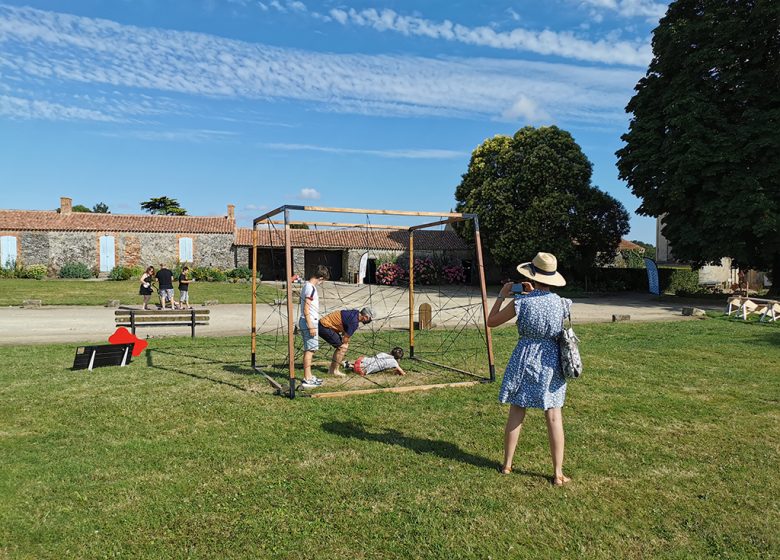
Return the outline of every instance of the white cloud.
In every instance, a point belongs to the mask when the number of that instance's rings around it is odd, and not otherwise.
[[[657,2],[653,0],[577,0],[581,3],[599,9],[612,11],[623,17],[643,17],[657,20],[665,14],[668,7],[668,3]]]
[[[316,200],[321,198],[321,194],[317,190],[313,188],[302,188],[299,193],[298,198],[306,200]]]
[[[274,47],[197,33],[135,27],[104,20],[0,5],[0,71],[5,81],[25,88],[5,97],[4,114],[19,118],[115,120],[143,115],[198,111],[202,100],[209,100],[209,117],[231,116],[232,105],[218,104],[220,100],[284,100],[308,104],[316,110],[372,115],[477,118],[524,118],[569,123],[603,123],[627,118],[621,112],[642,72],[637,69],[602,68],[508,59],[470,58],[432,58],[398,55],[333,54]],[[87,88],[87,96],[64,101],[65,92]]]
[[[502,117],[507,120],[520,120],[520,121],[534,124],[550,120],[550,115],[539,107],[537,103],[522,94],[510,107],[503,112]]]
[[[417,36],[458,42],[471,45],[530,52],[592,62],[645,67],[651,58],[652,52],[649,42],[612,40],[604,39],[596,41],[581,38],[568,31],[560,32],[549,30],[540,31],[518,28],[508,31],[497,31],[487,26],[469,27],[446,20],[438,22],[414,16],[404,16],[390,9],[378,10],[371,8],[358,11],[354,9],[333,9],[329,12],[332,18],[344,25],[350,24],[372,28],[378,31],[391,31],[410,36]]]
[[[399,149],[383,150],[353,149],[304,144],[277,143],[264,144],[264,147],[277,150],[294,151],[313,151],[333,154],[356,155],[366,155],[386,158],[403,159],[454,159],[468,157],[469,153],[466,151],[458,151],[438,149]]]

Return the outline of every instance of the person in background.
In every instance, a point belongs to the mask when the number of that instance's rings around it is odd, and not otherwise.
[[[321,267],[303,285],[301,290],[300,305],[301,305],[298,329],[303,339],[304,349],[303,359],[304,377],[302,388],[316,388],[322,384],[322,380],[312,374],[311,370],[314,353],[319,349],[318,331],[319,321],[319,296],[317,288],[321,283],[329,278],[329,274],[327,268]]]
[[[367,306],[358,311],[357,309],[335,311],[322,318],[319,323],[318,335],[335,348],[329,370],[329,374],[340,377],[347,376],[338,369],[344,360],[348,349],[351,336],[356,332],[360,324],[367,324],[371,322],[374,312]]]
[[[180,295],[179,304],[180,309],[194,309],[189,303],[189,284],[195,281],[188,277],[189,271],[189,267],[185,266],[182,269],[178,279]]]
[[[154,281],[154,267],[149,265],[141,276],[140,280],[139,295],[143,296],[143,309],[147,310],[149,301],[153,292],[152,282]]]
[[[160,263],[160,267],[156,274],[156,278],[158,282],[158,287],[160,295],[162,310],[166,309],[166,302],[170,302],[170,309],[175,309],[173,278],[173,274],[171,270],[166,267],[164,263]]]
[[[352,370],[356,373],[361,376],[378,373],[383,371],[393,369],[397,375],[403,376],[407,373],[399,366],[399,362],[405,353],[401,347],[394,347],[388,355],[388,353],[379,353],[375,356],[360,356],[354,363],[344,362],[344,367]]]
[[[509,475],[527,407],[544,409],[554,474],[552,480],[554,485],[561,486],[571,481],[563,472],[564,448],[564,434],[561,411],[565,398],[567,385],[561,369],[558,339],[563,329],[563,320],[570,315],[571,300],[562,298],[550,291],[550,287],[563,286],[567,283],[557,269],[557,258],[552,254],[539,252],[532,261],[517,266],[518,272],[533,282],[523,282],[523,291],[519,294],[512,294],[513,283],[505,283],[488,316],[488,326],[492,328],[512,320],[516,321],[520,338],[509,360],[499,394],[499,402],[511,404],[504,434],[504,461],[498,472]],[[511,300],[502,308],[502,302],[507,299]]]

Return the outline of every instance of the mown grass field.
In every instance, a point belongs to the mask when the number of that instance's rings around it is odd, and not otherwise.
[[[39,299],[46,305],[103,305],[110,300],[119,300],[122,305],[140,305],[144,299],[138,295],[139,283],[137,279],[125,281],[47,279],[43,280],[21,279],[0,279],[0,306],[19,306],[27,299]],[[216,300],[220,303],[251,303],[251,284],[243,282],[236,283],[224,282],[198,282],[191,285],[190,292],[191,303],[199,305],[208,300]],[[278,296],[276,288],[261,283],[258,287],[258,300],[264,302],[272,301]],[[153,294],[151,302],[157,302],[157,295]],[[178,300],[178,288],[175,294]]]
[[[152,339],[150,352],[128,367],[71,373],[73,346],[0,347],[0,558],[358,558],[774,558],[780,553],[777,470],[780,441],[780,326],[709,319],[700,322],[579,325],[586,368],[585,378],[570,384],[564,416],[567,433],[567,472],[574,482],[564,489],[551,487],[547,439],[541,411],[530,412],[511,476],[497,474],[506,408],[496,403],[497,385],[408,394],[289,401],[272,395],[264,381],[249,371],[247,339]],[[503,367],[516,335],[510,328],[496,331],[496,354]]]

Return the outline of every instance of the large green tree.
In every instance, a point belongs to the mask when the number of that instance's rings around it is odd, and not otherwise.
[[[169,215],[186,215],[187,211],[183,208],[181,208],[177,200],[164,196],[162,197],[152,198],[149,200],[141,203],[140,205],[142,209],[152,214]]]
[[[662,233],[669,240],[674,256],[698,266],[730,256],[741,266],[771,270],[776,291],[780,282],[780,84],[780,6],[776,0],[678,0],[673,2],[653,34],[653,57],[645,77],[640,80],[626,110],[634,115],[623,138],[625,146],[617,152],[620,175],[642,202],[637,212],[662,218]]]
[[[571,271],[614,259],[621,237],[629,231],[627,211],[616,199],[591,185],[592,165],[569,133],[556,126],[538,128],[526,127],[516,132],[513,137],[499,136],[487,140],[474,150],[467,170],[455,192],[458,212],[478,213],[483,243],[496,263],[507,268],[519,262],[529,260],[539,251],[553,252],[563,267]],[[463,227],[463,234],[469,239],[473,234],[470,228]]]

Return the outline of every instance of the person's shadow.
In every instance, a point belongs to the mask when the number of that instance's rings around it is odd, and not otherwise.
[[[346,438],[353,438],[367,441],[371,441],[404,447],[418,454],[431,454],[446,459],[457,461],[478,467],[495,471],[499,465],[499,463],[463,450],[457,445],[447,441],[424,439],[407,436],[395,429],[385,429],[380,432],[372,432],[365,429],[362,425],[352,422],[345,422],[334,421],[321,424],[324,431]],[[532,477],[549,478],[540,473],[517,470],[516,473]]]

